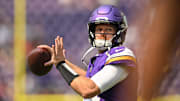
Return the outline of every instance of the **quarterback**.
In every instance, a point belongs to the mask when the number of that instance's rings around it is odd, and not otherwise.
[[[88,52],[95,48],[98,50],[98,54],[92,57],[89,62],[87,68],[88,66],[87,72],[69,61],[65,56],[65,50],[63,47],[63,38],[58,36],[57,36],[55,40],[55,44],[50,47],[46,45],[41,45],[37,47],[43,48],[47,48],[50,52],[51,50],[52,57],[50,61],[44,64],[47,65],[55,64],[56,67],[71,88],[84,98],[84,101],[137,101],[137,68],[136,59],[132,51],[123,45],[125,38],[126,32],[128,27],[125,15],[121,12],[115,6],[109,5],[102,5],[93,11],[89,19],[88,26],[88,31],[89,41],[92,46],[86,53],[88,54]]]

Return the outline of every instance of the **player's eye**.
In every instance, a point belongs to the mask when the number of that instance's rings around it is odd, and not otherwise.
[[[104,29],[101,28],[98,28],[94,31],[99,32],[100,32]]]
[[[105,31],[106,32],[112,32],[114,30],[110,28],[106,28]]]

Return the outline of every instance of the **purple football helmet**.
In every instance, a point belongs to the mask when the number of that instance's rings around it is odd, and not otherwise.
[[[91,15],[89,19],[88,26],[89,39],[90,43],[93,47],[97,47],[95,43],[95,26],[98,24],[112,24],[116,26],[117,27],[117,31],[115,35],[113,36],[112,40],[112,44],[111,44],[107,46],[104,46],[102,47],[109,48],[107,47],[111,48],[119,45],[123,43],[125,39],[125,35],[128,27],[125,15],[121,12],[120,13],[119,9],[112,5],[105,5],[101,6],[94,10]]]

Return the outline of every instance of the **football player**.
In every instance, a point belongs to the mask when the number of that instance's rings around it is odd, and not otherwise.
[[[51,61],[47,62],[45,65],[55,64],[57,68],[68,84],[80,95],[84,98],[84,101],[137,101],[137,77],[136,60],[134,55],[132,51],[126,47],[122,45],[125,39],[127,28],[127,23],[125,15],[121,12],[115,6],[109,5],[103,5],[94,10],[92,14],[89,19],[88,26],[89,34],[89,41],[93,48],[97,48],[98,54],[92,57],[88,65],[87,71],[84,70],[68,61],[65,55],[65,51],[63,47],[63,38],[58,36],[55,40],[55,45],[52,45],[52,48],[43,44],[38,47],[42,48],[47,48],[52,53],[52,57]],[[84,56],[83,58],[82,60],[84,60]]]

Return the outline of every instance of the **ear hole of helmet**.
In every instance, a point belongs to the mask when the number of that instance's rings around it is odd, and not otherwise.
[[[126,31],[121,32],[121,30],[119,30],[112,40],[112,47],[113,47],[117,46],[122,45],[125,40]]]

